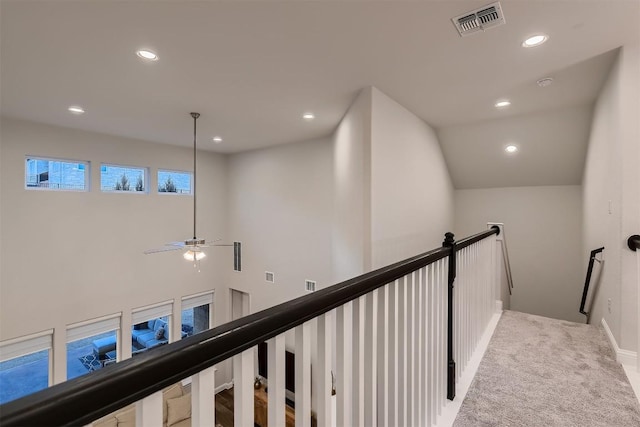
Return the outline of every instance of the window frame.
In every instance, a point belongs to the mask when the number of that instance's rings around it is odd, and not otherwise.
[[[116,361],[122,361],[122,311],[108,315],[71,324],[66,325],[65,332],[65,344],[64,349],[67,359],[68,357],[70,344],[102,334],[114,332],[116,340],[115,344],[116,356]],[[69,380],[69,373],[65,364],[65,378]],[[77,378],[87,374],[82,374],[72,378]]]
[[[0,362],[5,362],[20,357],[26,356],[43,351],[47,351],[48,375],[48,383],[47,387],[52,387],[54,378],[53,373],[54,365],[53,360],[54,354],[53,349],[54,329],[50,329],[40,332],[15,338],[0,342]]]
[[[119,164],[113,163],[101,162],[100,165],[100,185],[99,185],[101,194],[102,193],[121,194],[149,194],[150,174],[149,167],[145,166],[140,166]],[[143,171],[143,184],[144,186],[142,191],[135,191],[135,183],[130,182],[131,185],[130,188],[134,188],[133,190],[125,190],[107,189],[103,189],[102,168],[105,167],[110,167],[126,169],[139,169]]]
[[[91,182],[90,178],[91,176],[90,170],[91,162],[87,160],[81,160],[64,158],[60,158],[32,155],[25,155],[24,172],[24,189],[31,191],[46,191],[81,192],[90,192]],[[84,189],[64,188],[55,188],[39,186],[32,186],[28,185],[28,176],[29,178],[28,164],[29,160],[52,162],[57,162],[71,164],[84,165]]]
[[[207,330],[213,329],[214,324],[215,296],[215,290],[211,290],[191,295],[181,297],[180,310],[180,316],[182,320],[183,311],[188,309],[192,309],[200,306],[207,305],[209,306],[209,313],[208,326]]]
[[[179,170],[167,169],[158,168],[156,172],[156,187],[157,194],[162,195],[190,196],[193,196],[193,172],[189,171],[183,171]],[[185,174],[189,174],[189,179],[190,187],[188,193],[174,192],[163,192],[159,191],[160,183],[159,175],[161,172],[166,173]]]

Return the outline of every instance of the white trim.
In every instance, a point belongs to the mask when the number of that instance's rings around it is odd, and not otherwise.
[[[99,322],[106,321],[116,318],[120,318],[122,316],[122,312],[118,312],[110,315],[103,316],[96,318],[90,319],[83,321],[67,325],[67,329],[72,329],[85,326],[88,325]]]
[[[437,419],[436,427],[448,427],[452,426],[478,369],[480,363],[492,337],[502,313],[501,311],[494,314],[487,326],[472,356],[468,362],[461,376],[456,383],[456,396],[453,401],[446,400],[445,405],[442,409],[442,415]],[[496,301],[496,306],[498,305],[498,301]]]
[[[54,329],[49,329],[49,330],[29,335],[8,340],[0,343],[0,362],[12,359],[44,350],[52,350]]]
[[[214,301],[214,291],[207,291],[201,293],[188,296],[182,297],[181,302],[181,310],[189,309],[197,307],[204,305],[212,305]]]
[[[66,333],[67,334],[66,338],[67,342],[72,342],[87,338],[103,333],[113,331],[117,331],[120,329],[121,317],[121,313],[118,314],[81,322],[67,326]]]
[[[225,390],[231,389],[233,386],[233,382],[227,382],[229,383],[224,383],[214,388],[214,394],[217,394]]]
[[[192,375],[181,380],[181,384],[184,386],[187,386],[191,384],[192,382]],[[213,368],[214,369],[214,373],[218,371],[218,369],[215,364]],[[232,382],[231,384],[230,382],[231,386],[233,386]]]
[[[624,366],[623,364],[623,368],[628,378],[637,399],[640,404],[640,373],[636,371],[633,367],[629,366]]]
[[[132,321],[131,319],[133,325],[137,324],[156,318],[167,316],[172,316],[173,312],[173,307],[174,299],[138,308],[132,310]]]
[[[502,313],[503,311],[503,301],[501,300],[496,300],[496,313]]]
[[[637,365],[637,352],[621,349],[618,345],[615,338],[612,333],[605,319],[602,317],[601,323],[609,341],[611,347],[616,357],[617,362],[629,368],[635,368]]]

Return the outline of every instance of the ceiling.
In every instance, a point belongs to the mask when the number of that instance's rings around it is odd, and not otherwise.
[[[529,150],[523,138],[518,160],[531,162],[527,169],[536,170],[537,162],[553,157],[558,144],[583,138],[564,147],[573,172],[540,185],[580,183],[589,124],[589,111],[615,57],[615,48],[639,38],[640,1],[501,1],[507,24],[461,39],[450,19],[492,1],[465,1],[379,2],[367,1],[261,2],[59,1],[1,1],[1,113],[5,116],[151,141],[185,146],[191,143],[191,111],[199,111],[199,148],[230,153],[327,136],[332,133],[358,92],[367,85],[377,87],[437,129],[456,187],[534,185],[534,175],[514,180],[506,169],[500,174],[503,141],[518,139],[513,123],[537,125],[519,136],[545,129],[544,139],[557,141]],[[552,109],[581,117],[574,125],[540,126],[539,120]],[[491,176],[467,158],[481,147],[496,148],[482,162],[495,165]],[[541,31],[549,36],[548,43],[528,50],[520,45],[527,36]],[[134,53],[141,48],[154,49],[160,60],[144,63]],[[499,98],[509,98],[513,105],[500,111],[492,106]],[[555,79],[554,85],[539,89],[535,80],[549,76]],[[77,104],[87,111],[82,115],[71,115],[66,107]],[[311,111],[317,118],[305,122],[301,114]],[[210,141],[215,134],[224,138],[220,145]],[[477,129],[489,129],[479,140]]]

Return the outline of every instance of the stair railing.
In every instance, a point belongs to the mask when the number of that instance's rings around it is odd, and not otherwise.
[[[589,312],[585,311],[585,307],[588,293],[590,285],[592,274],[594,266],[594,262],[602,262],[602,260],[597,258],[596,255],[604,251],[604,247],[600,247],[591,251],[589,259],[588,267],[586,275],[585,283],[583,288],[583,292],[579,310],[579,312],[587,317],[587,323],[589,323],[589,319],[590,317]]]
[[[401,425],[426,426],[435,423],[447,399],[455,397],[455,384],[495,311],[498,292],[495,264],[497,260],[496,239],[499,229],[494,228],[456,242],[450,232],[441,247],[180,340],[0,406],[0,423],[3,427],[34,425],[85,425],[132,403],[136,405],[136,425],[145,427],[162,425],[163,410],[162,389],[192,375],[192,425],[215,425],[214,397],[214,365],[233,359],[234,403],[235,426],[254,427],[254,354],[258,344],[267,341],[269,378],[268,415],[270,425],[283,425],[285,406],[285,355],[284,334],[292,329],[295,335],[295,399],[296,425],[309,427],[311,423],[311,391],[317,396],[313,412],[319,426],[330,426],[335,416],[338,425],[396,426]],[[313,383],[311,379],[311,336],[317,337]],[[336,377],[336,413],[332,413],[332,370]],[[335,372],[331,361],[335,351]],[[333,316],[336,330],[333,335]]]

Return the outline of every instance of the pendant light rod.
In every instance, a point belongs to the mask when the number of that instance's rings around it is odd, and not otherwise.
[[[193,148],[193,198],[194,202],[193,213],[193,240],[197,239],[196,234],[196,197],[197,193],[196,188],[196,170],[197,164],[196,160],[197,156],[196,145],[196,120],[200,117],[200,113],[194,112],[190,113],[194,120],[194,125]]]

